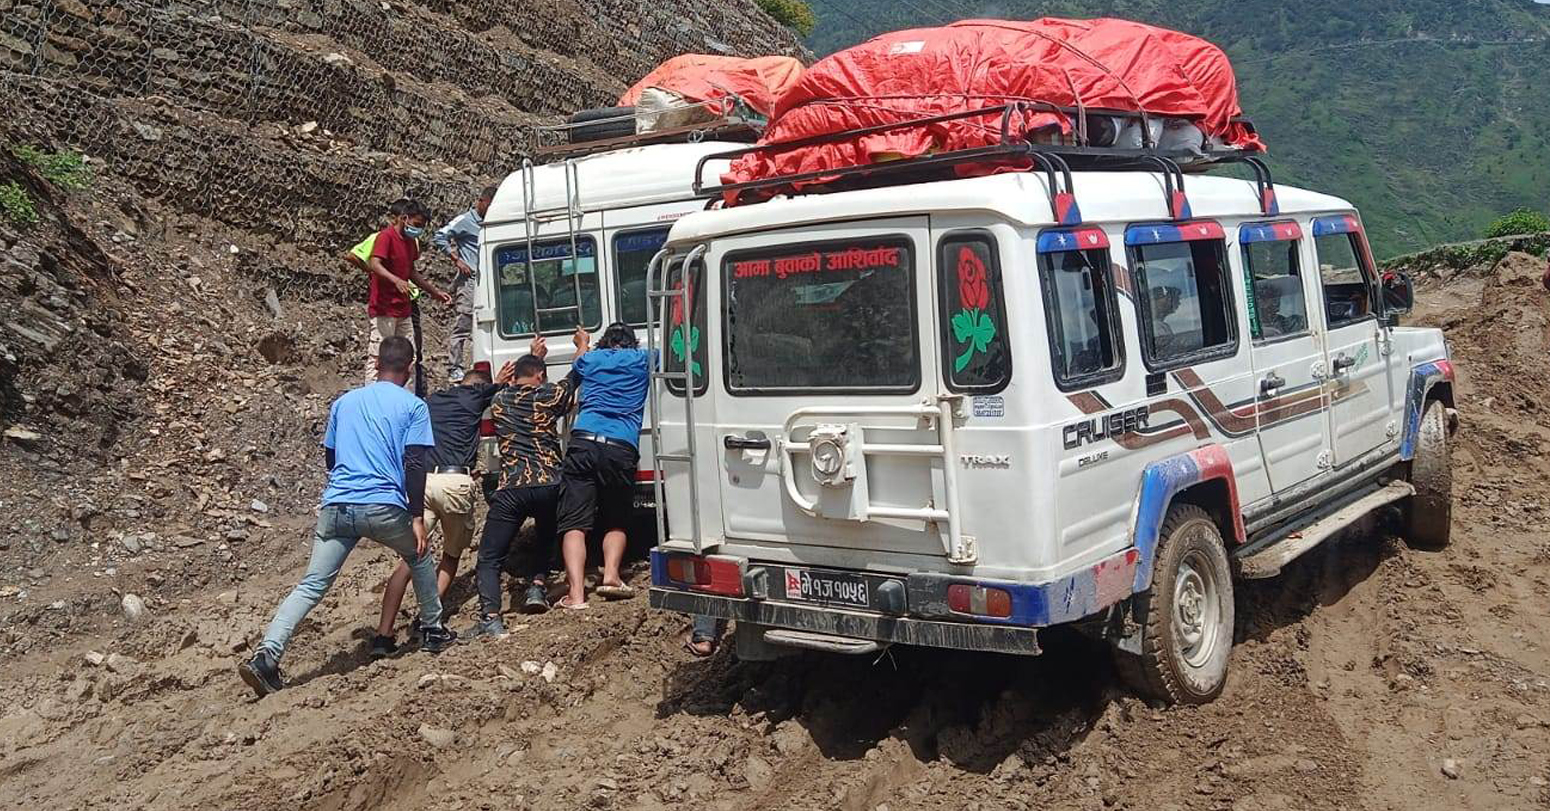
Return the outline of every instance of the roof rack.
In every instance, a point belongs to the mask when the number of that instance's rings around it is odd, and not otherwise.
[[[665,143],[696,143],[707,140],[739,141],[752,143],[762,134],[766,120],[733,94],[720,99],[697,102],[650,111],[639,111],[584,121],[534,127],[537,138],[534,155],[546,159],[571,158],[629,147]],[[703,120],[684,126],[665,128],[644,133],[634,131],[638,119],[647,116],[663,116],[698,109],[704,110],[709,115]],[[626,123],[632,125],[630,134],[598,139],[576,140],[577,131]]]
[[[797,184],[822,185],[822,192],[934,179],[947,169],[978,164],[992,164],[1043,173],[1056,222],[1069,225],[1083,221],[1075,203],[1072,167],[1091,170],[1126,171],[1157,171],[1163,177],[1165,198],[1171,216],[1178,221],[1192,216],[1185,190],[1185,169],[1201,171],[1215,165],[1241,163],[1253,170],[1263,212],[1278,213],[1272,176],[1263,159],[1239,149],[1161,150],[1151,138],[1151,117],[1146,112],[1087,108],[1069,108],[1038,101],[1012,103],[855,129],[701,156],[696,168],[693,188],[696,195],[735,201],[757,200],[796,190]],[[716,185],[704,184],[704,167],[710,163],[828,143],[887,131],[995,115],[1000,116],[999,137],[994,144],[880,163],[843,167]],[[1143,146],[1139,149],[1090,146],[1088,123],[1091,116],[1108,116],[1140,122]],[[1075,122],[1073,129],[1075,143],[1037,143],[1012,128],[1015,120],[1039,113],[1051,113]],[[1252,129],[1252,123],[1240,118],[1238,122]]]

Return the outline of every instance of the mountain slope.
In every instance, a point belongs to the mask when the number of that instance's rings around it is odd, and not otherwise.
[[[1167,4],[1152,0],[1002,0],[990,5],[949,0],[822,0],[813,5],[821,21],[808,44],[822,55],[884,31],[966,17],[1121,16],[1201,34],[1225,49],[1236,64],[1245,110],[1265,135],[1278,180],[1348,197],[1364,211],[1377,252],[1387,256],[1440,242],[1477,237],[1492,218],[1516,207],[1547,208],[1543,184],[1550,179],[1550,87],[1541,78],[1550,75],[1550,8],[1527,0],[1482,0],[1465,4],[1437,0],[1348,2],[1319,0],[1293,5],[1267,0],[1180,0]]]

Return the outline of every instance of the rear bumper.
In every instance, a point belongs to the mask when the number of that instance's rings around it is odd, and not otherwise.
[[[650,591],[650,605],[654,608],[695,615],[709,616],[772,627],[807,631],[855,639],[951,649],[989,651],[1034,656],[1041,652],[1034,628],[932,621],[888,616],[824,607],[811,607],[751,599],[740,599],[653,587]]]

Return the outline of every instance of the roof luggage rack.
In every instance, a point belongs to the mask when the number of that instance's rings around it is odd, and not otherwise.
[[[1069,225],[1082,222],[1075,204],[1072,168],[1105,171],[1155,171],[1163,176],[1166,203],[1171,216],[1179,221],[1190,217],[1184,174],[1226,164],[1243,163],[1253,170],[1262,208],[1265,214],[1277,213],[1273,181],[1268,166],[1257,156],[1236,148],[1161,150],[1152,138],[1152,118],[1146,112],[1063,107],[1043,102],[1018,102],[856,129],[702,156],[696,167],[693,190],[699,196],[737,200],[748,193],[755,200],[793,191],[796,183],[822,184],[822,192],[940,179],[944,170],[979,164],[1011,165],[1023,171],[1037,171],[1044,175],[1056,222]],[[995,144],[872,164],[858,165],[715,185],[704,183],[704,167],[710,163],[834,142],[887,131],[992,115],[1000,115],[999,138]],[[1015,119],[1038,113],[1052,113],[1074,122],[1074,143],[1038,143],[1012,130]],[[1100,116],[1140,123],[1141,149],[1091,146],[1087,123]],[[1237,121],[1252,129],[1245,118]]]
[[[577,157],[628,147],[667,143],[696,143],[708,140],[721,140],[752,143],[760,137],[767,121],[734,94],[718,99],[647,111],[625,107],[616,115],[592,117],[585,120],[535,127],[536,141],[534,156],[544,159],[559,159]],[[689,124],[640,132],[636,122],[645,117],[666,117],[693,111],[701,112],[702,118]],[[583,130],[595,132],[623,129],[627,123],[630,132],[612,137],[588,138],[582,135]]]

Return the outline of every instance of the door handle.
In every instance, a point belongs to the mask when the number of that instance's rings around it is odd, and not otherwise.
[[[1347,356],[1342,354],[1335,357],[1332,362],[1331,366],[1333,374],[1337,376],[1342,374],[1346,371],[1355,366],[1356,362],[1355,358]]]
[[[1285,387],[1286,383],[1285,379],[1273,372],[1263,378],[1260,382],[1260,391],[1262,395],[1270,395],[1279,390]]]
[[[726,435],[723,440],[724,447],[729,450],[770,450],[772,446],[771,440],[766,437],[759,437]]]

